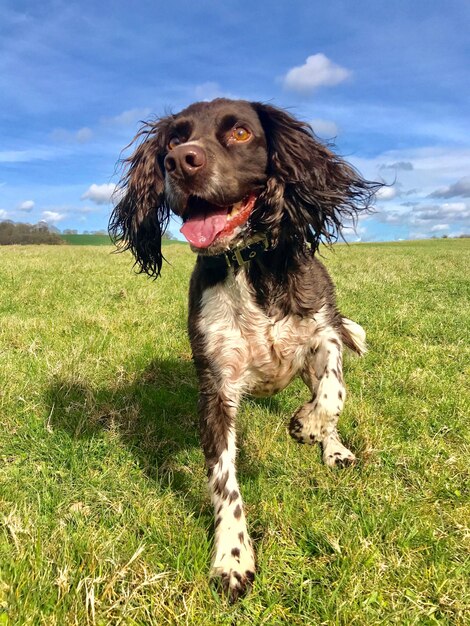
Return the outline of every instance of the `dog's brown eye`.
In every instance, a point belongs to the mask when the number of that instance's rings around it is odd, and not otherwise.
[[[252,135],[252,133],[247,129],[241,126],[239,126],[232,130],[230,137],[230,140],[233,140],[237,142],[244,142],[248,140]]]
[[[171,137],[168,143],[168,149],[171,150],[177,146],[181,144],[181,140],[176,136],[172,136],[174,137]]]

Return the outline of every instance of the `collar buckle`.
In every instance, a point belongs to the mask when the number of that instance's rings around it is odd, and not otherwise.
[[[212,263],[211,264],[219,259],[224,262],[227,268],[234,268],[243,267],[256,257],[269,249],[271,245],[268,236],[264,235],[259,235],[252,239],[248,245],[224,252],[215,257],[203,257]]]

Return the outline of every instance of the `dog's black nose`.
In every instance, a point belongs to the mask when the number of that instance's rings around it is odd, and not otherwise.
[[[204,150],[200,147],[196,145],[182,145],[174,147],[169,154],[165,157],[164,164],[165,168],[168,173],[175,173],[185,177],[193,176],[198,171],[204,167],[206,163],[206,156]]]

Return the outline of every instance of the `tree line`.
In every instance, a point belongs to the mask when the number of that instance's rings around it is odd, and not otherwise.
[[[45,244],[60,245],[66,243],[60,234],[69,235],[74,234],[79,234],[77,230],[66,229],[61,233],[57,228],[49,226],[46,222],[40,222],[36,224],[20,223],[9,220],[0,221],[0,245],[12,245]],[[101,230],[97,231],[84,231],[83,234],[102,235],[107,235],[107,230]],[[174,240],[176,239],[168,230],[163,236],[164,239]]]
[[[21,245],[30,244],[64,244],[64,241],[57,232],[52,231],[44,221],[34,225],[24,223],[16,223],[8,220],[0,222],[0,245],[10,245],[17,244]]]

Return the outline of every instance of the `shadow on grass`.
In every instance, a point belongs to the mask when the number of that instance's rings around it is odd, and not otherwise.
[[[186,499],[194,490],[194,478],[185,469],[178,454],[188,453],[195,448],[200,449],[197,410],[198,385],[192,360],[182,359],[154,360],[141,372],[132,377],[132,371],[109,387],[99,387],[71,378],[58,378],[49,386],[46,396],[50,414],[50,423],[53,429],[65,432],[75,439],[85,439],[102,435],[104,430],[114,431],[137,459],[142,471],[151,479],[170,487],[172,491],[184,493]],[[256,478],[259,468],[249,452],[243,448],[244,432],[245,428],[239,424],[240,448],[237,467],[240,478]],[[280,410],[276,399],[255,400],[255,402],[276,413]],[[201,502],[200,498],[193,506],[200,508]],[[205,462],[201,451],[201,465]]]
[[[156,483],[157,489],[169,489],[179,497],[185,510],[202,516],[205,525],[212,530],[212,514],[209,498],[205,490],[201,489],[201,473],[197,479],[191,469],[194,465],[194,450],[198,451],[202,470],[204,461],[199,439],[197,411],[198,386],[192,361],[182,358],[151,361],[143,371],[128,371],[109,386],[97,386],[72,377],[57,378],[47,389],[47,403],[50,416],[50,424],[54,431],[61,430],[74,439],[88,439],[102,436],[105,431],[114,432],[137,460],[142,472]],[[256,481],[263,468],[262,463],[250,447],[244,445],[250,428],[250,421],[245,419],[238,424],[239,446],[237,469],[241,485],[246,481]],[[272,415],[276,421],[287,419],[281,402],[277,397],[263,399],[251,398],[249,402]],[[265,529],[251,527],[251,535],[254,540],[261,540]]]
[[[184,489],[185,475],[174,471],[174,465],[171,461],[179,451],[199,447],[199,438],[197,422],[197,383],[192,362],[181,359],[170,360],[154,360],[129,382],[129,373],[110,387],[95,387],[77,379],[57,378],[47,391],[47,400],[51,414],[51,427],[67,432],[71,437],[78,439],[93,437],[102,434],[103,430],[113,430],[138,459],[139,464],[146,475],[152,479],[168,483],[171,475],[172,488]]]

